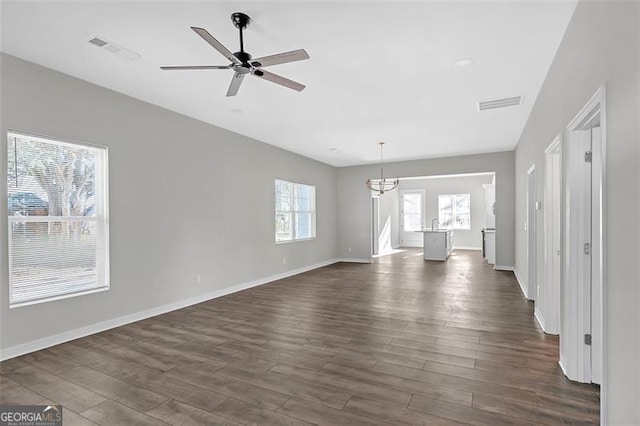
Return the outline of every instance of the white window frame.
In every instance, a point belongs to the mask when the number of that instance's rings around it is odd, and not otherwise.
[[[6,210],[4,214],[8,216],[8,265],[9,305],[10,309],[64,299],[106,291],[110,290],[109,207],[109,182],[108,151],[107,147],[43,136],[39,136],[21,131],[8,130],[6,135],[7,141],[13,136],[39,141],[46,143],[85,149],[92,151],[96,154],[95,191],[97,195],[95,205],[95,216],[10,216]],[[12,249],[11,238],[14,224],[18,222],[25,223],[71,222],[80,220],[86,222],[101,222],[104,230],[100,243],[100,247],[104,261],[101,269],[96,261],[98,280],[96,287],[88,289],[51,295],[13,303],[13,288],[11,280],[12,274]]]
[[[452,197],[452,216],[451,229],[458,230],[471,230],[471,193],[458,193],[456,194],[438,194],[438,217],[439,223],[442,227],[444,225],[440,222],[441,214],[441,201],[442,197]],[[457,215],[456,208],[456,197],[463,196],[469,199],[469,227],[464,227],[456,226],[457,221],[456,220]]]
[[[274,182],[274,238],[276,244],[282,244],[295,242],[312,240],[317,238],[316,219],[316,186],[314,185],[290,181],[283,179],[276,178]],[[275,189],[279,182],[283,182],[292,185],[292,189],[290,193],[289,205],[292,207],[288,210],[277,210],[277,203]],[[297,210],[295,206],[295,195],[297,186],[306,186],[312,188],[313,194],[310,201],[311,209],[309,210]],[[278,214],[289,214],[291,219],[291,231],[292,239],[278,240],[277,231],[275,227],[275,221]],[[298,238],[296,234],[296,213],[311,213],[311,229],[312,237]]]

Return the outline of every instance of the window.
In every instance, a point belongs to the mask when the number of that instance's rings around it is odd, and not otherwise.
[[[455,194],[451,195],[439,195],[438,201],[439,203],[439,226],[443,228],[448,228],[466,230],[470,230],[470,194]]]
[[[310,239],[316,237],[315,186],[296,183],[275,179],[275,242],[281,242]]]
[[[9,278],[10,306],[15,307],[109,289],[107,178],[107,148],[92,147],[14,133],[8,133],[8,146],[7,159]]]

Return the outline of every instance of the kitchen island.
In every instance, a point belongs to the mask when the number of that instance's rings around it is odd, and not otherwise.
[[[451,253],[453,245],[453,230],[441,228],[422,229],[424,237],[424,260],[433,260],[446,261]]]

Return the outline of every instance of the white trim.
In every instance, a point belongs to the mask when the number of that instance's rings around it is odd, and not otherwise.
[[[506,271],[510,271],[515,273],[515,268],[514,266],[500,265],[494,265],[493,269],[495,270]],[[517,276],[516,277],[517,279]]]
[[[480,251],[483,249],[480,247],[473,247],[455,246],[454,244],[453,250],[467,250]]]
[[[537,231],[538,233],[537,221],[538,215],[536,205],[538,201],[538,192],[536,163],[534,162],[527,171],[526,222],[527,230],[526,234],[527,262],[527,287],[528,291],[526,292],[528,300],[537,300],[538,284],[539,278],[537,269],[538,263],[537,248],[538,250]],[[531,192],[531,181],[533,175],[533,195]],[[534,215],[529,215],[532,209]],[[533,245],[533,251],[531,251],[531,245]]]
[[[547,334],[558,335],[560,330],[562,282],[562,259],[561,255],[562,241],[562,212],[563,206],[562,193],[563,183],[562,174],[563,170],[562,143],[562,134],[558,134],[545,150],[544,170],[543,215],[543,261],[544,277],[542,283],[542,296],[537,305],[550,321],[544,329]],[[554,165],[557,161],[558,170],[554,171]],[[557,247],[554,243],[558,237]]]
[[[544,332],[548,334],[546,330],[545,322],[541,312],[536,308],[534,310],[534,316],[540,326],[543,331]]]
[[[558,134],[545,150],[544,153],[547,154],[554,154],[555,150],[561,147],[562,138],[562,134]]]
[[[304,238],[287,240],[275,241],[275,244],[285,244],[301,242],[307,241],[311,241],[317,239],[317,238],[315,235],[314,237]]]
[[[567,131],[573,131],[578,129],[585,119],[594,117],[596,108],[602,111],[604,106],[605,94],[605,86],[602,84],[594,94],[581,109],[571,121],[567,126]],[[603,121],[601,115],[601,122]]]
[[[346,260],[336,259],[326,261],[311,265],[232,286],[216,290],[192,297],[116,318],[82,327],[7,348],[0,351],[0,361],[2,361],[90,335],[152,317],[200,303],[244,290],[262,285],[285,278]]]
[[[591,250],[591,261],[599,260],[601,267],[597,276],[591,276],[592,284],[599,284],[602,290],[600,311],[601,315],[600,324],[595,326],[601,330],[602,341],[600,355],[602,365],[601,421],[607,418],[608,393],[609,385],[608,380],[607,333],[607,285],[605,281],[606,273],[606,218],[606,157],[606,89],[602,84],[566,127],[567,137],[567,150],[571,156],[571,134],[589,124],[594,117],[599,114],[601,133],[600,155],[592,158],[600,164],[593,166],[592,184],[597,183],[600,189],[599,206],[594,206],[592,201],[591,209],[600,208],[599,244],[593,244]],[[576,303],[568,307],[571,311],[563,315],[576,320],[566,325],[569,335],[562,339],[563,335],[561,332],[561,354],[566,353],[566,359],[570,362],[567,377],[582,382],[591,382],[591,349],[582,343],[582,335],[585,331],[592,332],[591,319],[591,307],[587,303],[587,295],[575,282],[575,277],[570,276],[571,257],[582,249],[579,244],[572,243],[573,232],[569,220],[571,211],[569,202],[565,201],[565,245],[563,249],[565,268],[563,279],[567,288],[568,296],[575,297]],[[569,183],[565,182],[565,200],[571,200],[571,189]],[[570,176],[571,170],[568,166],[565,176]],[[567,348],[563,351],[562,347],[563,339]],[[588,308],[588,318],[584,318]],[[592,242],[594,241],[592,224]]]
[[[14,223],[22,223],[77,222],[81,221],[95,223],[102,226],[102,230],[95,233],[97,249],[95,257],[96,286],[82,290],[63,293],[59,291],[50,295],[43,295],[14,303],[14,290],[12,270],[14,266],[13,257],[13,244],[9,243],[7,248],[8,258],[8,266],[9,308],[11,309],[90,294],[110,290],[110,237],[109,214],[109,147],[39,135],[26,132],[13,131],[9,129],[7,133],[7,138],[13,137],[14,141],[18,138],[33,140],[42,143],[89,151],[95,155],[94,216],[7,216],[7,237],[10,242]]]
[[[338,258],[337,260],[336,258],[334,263],[340,262],[349,263],[360,263],[369,264],[373,263],[373,259],[368,259],[348,258]]]
[[[109,285],[105,286],[78,291],[75,291],[54,296],[29,300],[21,302],[15,303],[9,305],[9,309],[13,309],[28,306],[60,300],[92,294],[106,291],[110,290]]]
[[[455,174],[443,175],[425,176],[403,177],[397,178],[401,181],[417,180],[430,179],[437,179],[452,178],[465,177],[488,176],[492,175],[495,176],[495,172],[479,172],[477,173],[471,173]]]
[[[558,363],[564,375],[568,377],[567,372],[567,371],[561,360],[559,360]]]
[[[602,426],[608,417],[608,396],[609,392],[608,371],[608,351],[604,348],[608,348],[608,333],[606,332],[608,323],[608,300],[607,283],[605,279],[607,276],[607,245],[605,237],[607,234],[607,215],[606,190],[607,186],[606,177],[606,154],[607,150],[606,146],[607,134],[606,89],[605,85],[602,85],[599,90],[600,94],[601,150],[601,184],[602,188],[601,201],[602,205],[601,218],[601,258],[602,266],[601,273],[602,285],[601,316],[602,320],[601,324],[602,334],[602,390],[601,394],[600,415]]]
[[[22,136],[27,137],[32,139],[36,139],[40,142],[51,143],[51,142],[63,144],[67,146],[75,147],[79,146],[93,150],[108,150],[107,146],[78,141],[78,140],[48,135],[44,135],[20,130],[16,130],[12,128],[7,128],[7,137],[12,134],[15,136]]]
[[[518,272],[517,269],[513,268],[515,269],[513,271],[517,282],[520,287],[523,294],[527,300],[530,300],[527,294],[526,289],[526,285],[523,285],[523,281],[522,281]]]

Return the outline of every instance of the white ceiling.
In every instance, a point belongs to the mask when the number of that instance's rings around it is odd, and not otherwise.
[[[124,2],[98,3],[2,2],[2,51],[131,96],[338,167],[379,161],[378,141],[385,140],[385,161],[509,150],[515,147],[574,9],[576,2],[426,2],[396,3],[384,2],[212,3]],[[237,31],[228,17],[237,10],[247,13],[254,20],[245,33],[245,49],[256,57],[302,48],[308,50],[311,60],[275,66],[268,70],[308,85],[299,93],[250,76],[246,78],[236,98],[225,98],[232,70],[161,72],[159,65],[227,64],[226,60],[188,28],[192,26],[204,27],[232,51],[238,50]],[[94,34],[139,53],[143,58],[128,62],[86,42]],[[476,101],[519,94],[525,96],[523,105],[506,109],[477,112]],[[452,66],[459,58],[473,58],[473,64],[462,69]]]

